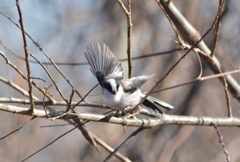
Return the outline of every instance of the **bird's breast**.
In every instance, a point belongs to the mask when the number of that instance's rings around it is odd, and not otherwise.
[[[133,107],[137,105],[140,102],[141,98],[141,91],[139,90],[135,91],[134,93],[130,94],[123,92],[122,86],[116,93],[117,94],[114,94],[110,92],[105,89],[103,89],[103,97],[105,104],[112,108],[112,109],[117,110],[122,110],[129,107]]]

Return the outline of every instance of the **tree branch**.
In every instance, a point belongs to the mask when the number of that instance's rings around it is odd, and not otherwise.
[[[219,127],[223,126],[234,127],[239,127],[240,125],[240,118],[232,117],[233,118],[225,117],[216,117],[194,116],[188,116],[172,115],[168,115],[166,114],[160,115],[158,119],[148,118],[150,119],[128,119],[122,118],[112,117],[113,114],[105,115],[86,113],[69,113],[59,119],[79,119],[93,121],[98,122],[102,122],[118,124],[122,125],[138,127],[149,128],[157,126],[168,125],[189,125],[208,126],[212,126],[212,124],[218,125]],[[31,109],[22,107],[4,104],[0,104],[0,110],[17,114],[40,117],[41,118],[47,118],[46,114],[44,110],[35,109],[34,114],[31,114]],[[60,116],[64,111],[54,111],[48,110],[47,112],[49,116]]]
[[[123,10],[126,16],[128,25],[127,40],[128,40],[127,47],[128,63],[128,78],[131,78],[132,76],[132,46],[131,48],[132,40],[132,26],[133,26],[131,18],[131,2],[132,1],[128,0],[128,9],[129,7],[128,11],[127,9],[124,5],[122,1],[123,0],[117,0],[117,1]]]
[[[180,33],[184,39],[185,40],[191,44],[192,44],[198,40],[199,40],[200,35],[196,29],[191,25],[179,11],[172,2],[173,1],[165,0],[161,0],[161,3],[165,10],[168,14]],[[227,75],[226,78],[228,85],[230,91],[235,98],[239,101],[240,101],[240,86],[236,80],[230,75]],[[204,53],[211,54],[211,52],[210,50],[204,42],[205,41],[202,41],[197,44],[197,47],[203,51]],[[223,67],[219,61],[216,56],[214,56],[212,57],[217,66],[224,72],[226,72],[225,68]],[[221,9],[216,17],[216,18],[211,28],[212,29],[214,28],[218,19],[222,12],[222,9]],[[219,73],[218,69],[217,69],[213,66],[210,64],[207,65],[212,69],[214,73]],[[207,63],[208,59],[207,61],[204,57],[202,59]],[[225,0],[222,5],[225,4]]]
[[[29,56],[27,42],[25,33],[23,20],[22,17],[22,13],[19,2],[20,1],[16,0],[16,3],[19,15],[19,21],[21,28],[23,40],[24,46],[25,56],[25,60],[27,72],[27,79],[29,90],[29,98],[31,102],[31,109],[33,115],[34,112],[34,106],[32,92],[32,86],[31,71],[29,63]]]

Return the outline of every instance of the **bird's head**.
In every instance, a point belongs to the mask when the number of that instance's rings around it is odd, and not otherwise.
[[[115,95],[117,94],[115,93],[117,93],[119,89],[120,83],[117,79],[109,79],[103,82],[103,88],[104,88],[110,92],[111,93]]]

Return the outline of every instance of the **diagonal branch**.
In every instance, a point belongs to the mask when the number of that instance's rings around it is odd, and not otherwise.
[[[3,52],[0,51],[0,55],[5,59],[6,63],[14,69],[23,79],[28,80],[28,78],[22,73],[24,72],[22,72],[12,63],[11,62],[6,56]],[[38,90],[44,94],[45,94],[45,90],[44,90],[40,87],[34,82],[31,80],[31,84],[37,88]],[[53,103],[55,102],[53,98],[52,98],[50,94],[46,93],[46,95],[51,102]]]
[[[121,147],[124,147],[122,146],[130,141],[130,139],[131,139],[143,130],[145,129],[141,127],[140,127],[135,131],[122,142],[112,153],[107,156],[103,162],[106,162],[110,160],[112,156],[114,156]]]
[[[222,146],[222,148],[226,157],[226,161],[229,162],[230,162],[230,157],[228,152],[223,141],[223,136],[221,134],[220,130],[217,125],[213,124],[213,126],[215,129],[217,133],[219,140],[219,142]]]
[[[0,81],[8,85],[14,89],[19,92],[24,96],[29,97],[29,93],[27,91],[20,87],[12,81],[10,80],[8,80],[0,76]],[[39,100],[38,99],[37,97],[33,95],[33,99],[35,100]]]
[[[33,57],[45,71],[53,83],[58,92],[62,98],[67,104],[68,102],[64,95],[61,91],[56,82],[46,67],[32,54],[30,52],[31,57]]]
[[[172,2],[173,1],[165,0],[161,0],[161,3],[165,10],[168,14],[180,33],[184,39],[185,40],[191,44],[192,44],[198,40],[199,40],[200,35],[198,32],[187,20],[179,11]],[[240,101],[240,86],[238,82],[230,75],[226,75],[226,82],[227,80],[228,87],[232,95],[239,101]],[[210,29],[208,30],[209,32],[214,29],[223,10],[224,5],[226,1],[227,0],[224,0],[214,21]],[[207,46],[204,42],[205,41],[200,41],[197,45],[197,47],[205,53],[209,54],[210,56],[211,52],[210,50]],[[222,72],[226,72],[225,68],[223,67],[219,61],[216,56],[212,57],[215,63],[222,71]],[[215,66],[212,66],[212,64],[208,64],[207,60],[203,57],[202,58],[208,65],[212,70],[215,73],[219,73],[218,68],[217,70]]]
[[[80,93],[75,89],[73,85],[70,81],[60,69],[56,64],[51,58],[44,50],[40,45],[40,44],[33,39],[25,30],[24,32],[33,43],[48,59],[55,68],[67,82],[71,87],[78,95],[81,99],[82,98]],[[15,25],[21,30],[21,27],[13,20],[2,12],[0,10],[0,14],[1,14]]]
[[[221,21],[222,12],[219,16],[218,23],[217,21],[217,26],[215,34],[213,46],[210,56],[213,57],[215,55],[216,51],[216,49],[220,33]],[[219,0],[219,13],[221,11],[221,7],[223,3],[223,0]]]

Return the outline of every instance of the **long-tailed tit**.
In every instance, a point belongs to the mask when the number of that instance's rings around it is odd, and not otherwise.
[[[105,104],[111,108],[115,110],[122,110],[134,108],[145,96],[139,88],[149,79],[155,75],[150,75],[146,76],[146,75],[135,77],[128,79],[123,79],[123,68],[121,63],[110,49],[109,49],[104,43],[102,47],[97,43],[93,44],[93,42],[90,47],[87,47],[87,51],[85,54],[87,60],[91,67],[90,69],[94,75],[98,80],[99,83],[102,87],[102,93]],[[162,112],[155,104],[159,105],[164,108],[169,109],[173,109],[174,107],[162,101],[152,97],[148,96],[146,100],[142,104],[156,111]]]

